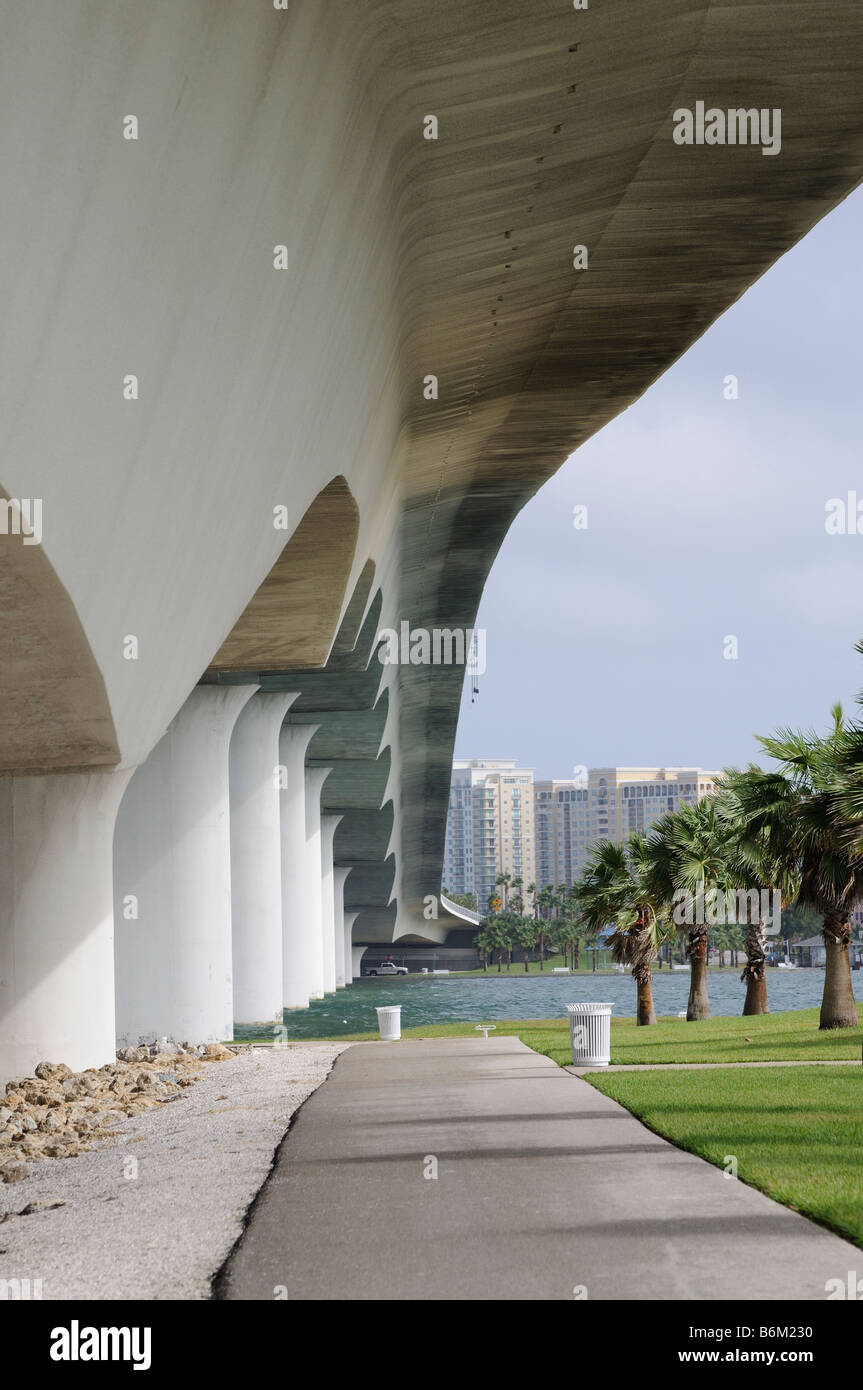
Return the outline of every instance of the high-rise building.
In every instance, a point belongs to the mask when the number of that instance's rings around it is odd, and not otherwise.
[[[698,768],[660,767],[649,768],[619,767],[589,769],[579,778],[534,782],[532,769],[520,769],[513,760],[472,759],[454,761],[445,847],[443,887],[452,894],[475,893],[478,909],[484,912],[499,873],[506,872],[538,887],[574,883],[586,865],[591,847],[600,838],[622,843],[634,830],[646,831],[666,813],[713,793],[719,773]]]
[[[534,797],[532,769],[518,768],[513,760],[472,759],[455,761],[453,767],[444,861],[443,886],[448,892],[457,894],[474,893],[480,912],[485,910],[488,899],[495,891],[495,881],[499,873],[509,872],[513,878],[521,878],[525,886],[535,878]]]
[[[666,813],[713,793],[719,773],[698,768],[659,767],[655,768],[614,767],[587,770],[586,775],[576,779],[535,782],[536,880],[538,886],[575,882],[586,864],[591,846],[598,839],[610,839],[620,844],[635,830],[645,831]]]

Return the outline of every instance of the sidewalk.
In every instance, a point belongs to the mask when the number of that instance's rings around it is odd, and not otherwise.
[[[510,1037],[355,1044],[339,1058],[329,1079],[305,1104],[279,1152],[274,1170],[252,1211],[246,1231],[219,1283],[218,1296],[235,1299],[309,1299],[571,1300],[582,1287],[590,1299],[825,1299],[825,1282],[862,1266],[862,1251],[646,1130],[627,1110]]]

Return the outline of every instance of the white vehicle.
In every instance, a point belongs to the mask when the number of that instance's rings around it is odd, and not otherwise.
[[[407,975],[409,972],[407,967],[397,965],[391,961],[385,961],[368,971],[369,976],[398,975]]]

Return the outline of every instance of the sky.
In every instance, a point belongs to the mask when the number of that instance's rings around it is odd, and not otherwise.
[[[838,699],[853,717],[863,681],[863,659],[853,649],[863,634],[863,518],[858,533],[828,534],[828,502],[858,493],[863,511],[863,356],[858,325],[863,292],[863,190],[858,190],[770,269],[643,397],[573,454],[516,519],[490,573],[476,623],[486,631],[486,668],[474,703],[464,694],[456,743],[457,757],[514,758],[542,778],[571,776],[575,765],[698,766],[710,769],[762,760],[754,735],[788,725],[826,729],[831,705]],[[587,529],[573,527],[574,507],[587,506]],[[738,399],[725,399],[725,378],[738,377]]]

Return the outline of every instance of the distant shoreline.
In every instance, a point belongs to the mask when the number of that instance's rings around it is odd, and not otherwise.
[[[571,971],[567,974],[555,974],[553,970],[525,972],[513,966],[510,971],[491,969],[486,972],[469,972],[451,971],[447,974],[412,972],[407,975],[367,975],[355,978],[351,983],[391,984],[416,980],[443,981],[450,980],[467,981],[505,978],[525,980],[554,979],[566,980],[603,977],[612,978],[629,976],[630,972],[605,969]],[[690,973],[684,970],[653,969],[652,976],[653,980],[670,977],[674,978]],[[801,967],[790,970],[783,970],[783,976],[806,975],[813,973],[823,973],[824,967]],[[741,966],[707,966],[709,974],[733,974],[743,970]],[[767,971],[778,976],[779,966],[766,966]]]

